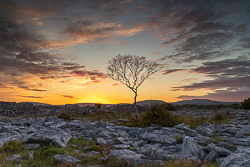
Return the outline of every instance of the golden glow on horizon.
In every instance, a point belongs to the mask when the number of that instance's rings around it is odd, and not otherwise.
[[[102,98],[103,97],[93,96],[89,96],[91,97],[84,98],[82,101],[82,103],[96,103],[109,104],[113,104],[110,100]]]
[[[30,83],[26,86],[31,87],[34,89],[41,89],[47,91],[36,91],[26,90],[18,87],[8,88],[0,88],[3,91],[0,95],[0,101],[31,102],[37,102],[46,103],[54,105],[58,105],[80,103],[98,103],[107,104],[130,103],[134,103],[134,93],[124,85],[120,84],[121,85],[112,86],[116,81],[105,79],[100,83],[96,83],[92,82],[90,78],[88,79],[82,77],[78,77],[74,76],[67,78],[62,78],[59,80],[50,79],[46,80],[41,80],[37,77],[34,76],[29,78],[21,80]],[[162,100],[168,102],[174,102],[179,101],[184,99],[176,98],[181,95],[196,96],[202,96],[207,94],[211,92],[211,90],[201,89],[199,91],[195,90],[191,91],[171,91],[171,87],[179,86],[177,85],[182,82],[183,76],[187,72],[178,72],[180,73],[171,74],[165,77],[158,73],[154,75],[154,79],[152,81],[151,79],[147,80],[139,87],[137,101],[150,100]],[[35,87],[35,85],[39,85],[41,83],[42,87]],[[190,74],[193,78],[198,75]]]

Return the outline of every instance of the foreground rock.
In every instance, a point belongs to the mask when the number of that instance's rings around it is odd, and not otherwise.
[[[184,158],[187,158],[198,161],[208,160],[210,162],[217,161],[221,167],[232,166],[249,166],[250,158],[250,124],[244,112],[238,120],[242,120],[235,124],[218,124],[214,125],[207,123],[192,130],[189,125],[181,124],[171,127],[161,127],[153,125],[145,128],[117,126],[111,123],[107,123],[96,121],[91,123],[86,119],[73,120],[68,123],[56,117],[38,118],[18,118],[12,119],[4,116],[0,117],[0,148],[6,141],[15,140],[20,140],[25,142],[24,149],[33,149],[37,148],[41,145],[55,145],[59,147],[65,147],[69,142],[72,137],[76,138],[80,138],[84,140],[94,140],[101,146],[109,142],[115,145],[110,154],[118,157],[117,158],[138,166],[138,164],[161,164],[165,161]],[[75,158],[65,154],[63,155],[54,155],[55,161],[64,162],[76,163],[81,162]],[[98,152],[90,152],[85,155],[90,156],[98,155]],[[176,137],[183,137],[183,143],[178,143]],[[14,158],[20,159],[17,154],[13,157],[9,157],[10,160]],[[220,137],[219,141],[213,136]],[[32,152],[29,157],[34,158]],[[75,106],[76,111],[81,109]]]
[[[185,157],[192,157],[194,156],[200,159],[200,160],[204,160],[204,159],[206,155],[205,151],[204,151],[192,137],[187,136],[184,138],[182,150],[182,155]]]

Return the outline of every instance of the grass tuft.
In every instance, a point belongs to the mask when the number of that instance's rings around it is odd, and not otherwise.
[[[20,141],[12,140],[10,141],[4,143],[4,144],[0,149],[0,153],[8,152],[9,153],[14,153],[22,151],[24,149],[22,145],[22,142]]]

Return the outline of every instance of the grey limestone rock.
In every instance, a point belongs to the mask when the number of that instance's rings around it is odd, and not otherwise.
[[[229,150],[222,147],[218,147],[213,143],[209,144],[207,147],[210,151],[214,150],[215,151],[221,155],[226,156],[230,155],[232,152]]]
[[[234,138],[230,141],[234,144],[237,145],[250,146],[250,138]]]
[[[225,158],[223,162],[219,167],[228,167],[235,166],[242,167],[248,164],[249,164],[250,159],[250,155],[249,155],[245,153],[239,153],[237,154],[231,154],[227,157]]]
[[[204,124],[205,125],[195,127],[195,131],[196,129],[201,135],[211,137],[213,136],[215,128],[214,127],[214,126],[207,122]]]
[[[154,160],[160,160],[165,161],[174,160],[175,158],[176,157],[172,154],[170,154],[163,150],[158,150],[160,151],[152,152],[150,157]]]
[[[41,146],[39,145],[41,144],[30,143],[29,144],[25,144],[21,145],[25,148],[24,149],[28,150],[29,149],[35,149]]]
[[[128,135],[125,131],[119,130],[116,132],[118,133],[120,137],[124,138],[128,138],[129,137],[129,133]]]
[[[143,158],[144,156],[142,154],[138,154],[135,152],[127,149],[123,149],[121,150],[112,150],[110,154],[110,155],[114,155],[115,156],[119,159],[124,160],[139,160]]]
[[[55,159],[57,161],[62,163],[67,162],[74,164],[78,163],[79,162],[81,161],[77,159],[66,154],[61,155],[57,154],[53,156]]]
[[[240,130],[236,132],[235,135],[236,138],[240,138],[244,136],[245,132],[242,130]]]
[[[21,154],[15,154],[11,156],[6,158],[6,160],[11,160],[22,161],[21,158]]]
[[[177,142],[175,138],[167,136],[168,135],[160,135],[158,138],[158,142],[162,144],[169,145],[175,145]]]
[[[198,132],[195,130],[188,128],[184,126],[183,125],[182,129],[185,133],[188,137],[189,136],[194,137],[198,135]]]
[[[29,154],[29,159],[34,159],[34,151],[30,151]]]
[[[50,142],[58,147],[66,147],[66,143],[65,145],[58,137],[53,137],[52,140],[52,142]]]
[[[86,153],[86,155],[91,156],[100,155],[100,153],[95,151],[89,151],[91,152]]]
[[[218,156],[218,153],[216,151],[212,150],[205,158],[204,160],[207,160],[209,162],[214,162]]]
[[[194,139],[200,144],[205,144],[205,145],[210,143],[215,142],[215,140],[209,137],[203,136],[200,134],[198,134]]]
[[[98,137],[97,140],[97,144],[100,145],[104,145],[108,142],[106,140],[100,137]]]
[[[117,149],[129,149],[130,147],[130,145],[120,144],[118,145],[114,145],[114,148]]]
[[[203,160],[205,158],[206,154],[205,152],[192,137],[187,136],[184,138],[182,150],[182,155],[185,156],[195,156],[201,160]]]
[[[150,142],[157,142],[158,140],[158,138],[156,134],[152,133],[149,133],[147,132],[141,135],[143,136],[141,137],[142,139],[147,141]]]

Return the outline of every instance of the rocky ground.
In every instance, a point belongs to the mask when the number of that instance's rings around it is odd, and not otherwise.
[[[228,124],[213,124],[206,122],[204,125],[198,126],[193,129],[188,125],[180,124],[173,127],[162,127],[154,125],[145,128],[118,126],[112,123],[99,121],[90,122],[87,118],[76,119],[66,122],[54,116],[44,117],[39,117],[21,118],[20,116],[15,118],[10,118],[6,116],[6,111],[0,118],[0,148],[6,142],[12,140],[21,140],[25,149],[31,149],[29,158],[35,158],[32,151],[42,145],[46,144],[48,145],[52,144],[62,148],[66,147],[72,137],[76,138],[80,138],[84,140],[94,140],[99,145],[104,145],[108,142],[113,143],[114,147],[109,154],[99,159],[105,161],[111,154],[118,158],[136,166],[139,164],[154,164],[158,163],[163,165],[167,160],[176,160],[184,158],[192,159],[198,161],[202,161],[206,160],[210,162],[217,161],[220,167],[250,167],[250,111],[246,110],[223,109],[220,112],[234,116]],[[190,110],[181,109],[172,113],[176,115],[189,115],[195,117],[199,116],[210,117],[214,111]],[[78,166],[82,165],[81,161],[74,157],[64,154],[57,154],[53,156],[56,161],[65,162],[70,162]],[[14,154],[6,159],[13,160],[22,161],[21,154]],[[92,151],[87,153],[88,156],[99,154],[99,152]],[[119,119],[118,122],[126,121],[127,120]]]

